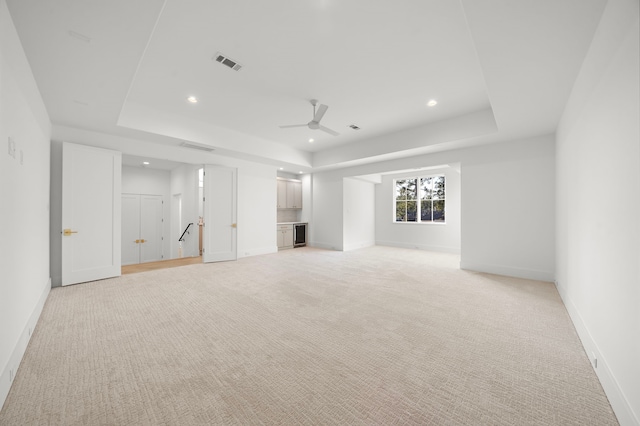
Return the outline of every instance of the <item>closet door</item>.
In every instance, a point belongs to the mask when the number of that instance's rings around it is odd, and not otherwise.
[[[140,263],[140,195],[136,194],[122,194],[122,199],[121,203],[122,209],[122,251],[122,265],[127,265]]]
[[[162,250],[163,243],[162,239],[163,217],[163,201],[161,195],[140,195],[140,237],[141,241],[140,248],[140,263],[156,261],[163,259]]]
[[[122,194],[122,265],[127,265],[163,260],[163,237],[162,233],[163,225],[163,201],[161,195]]]

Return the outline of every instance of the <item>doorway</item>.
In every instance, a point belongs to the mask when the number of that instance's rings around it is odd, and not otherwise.
[[[137,194],[162,194],[165,203],[163,209],[164,219],[163,232],[164,240],[161,257],[164,261],[176,259],[198,257],[202,255],[201,249],[206,249],[207,242],[210,256],[204,256],[210,261],[231,260],[237,258],[236,247],[236,205],[237,169],[229,167],[179,163],[125,155],[122,192],[130,196]],[[144,248],[148,239],[143,234],[126,240],[131,253],[137,248]],[[123,249],[123,264],[135,264],[134,253],[126,255]],[[135,205],[135,200],[128,201],[123,199],[123,203],[128,202]],[[210,175],[205,179],[205,169]],[[136,244],[136,240],[146,240]],[[204,202],[205,195],[208,203]],[[123,222],[123,226],[130,225]]]

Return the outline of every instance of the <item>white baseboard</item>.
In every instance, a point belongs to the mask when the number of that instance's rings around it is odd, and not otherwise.
[[[277,246],[269,246],[267,247],[257,248],[253,249],[243,250],[242,252],[238,252],[238,258],[241,258],[254,256],[275,253],[277,253],[278,249]]]
[[[554,282],[554,272],[513,267],[501,265],[496,265],[464,261],[460,261],[460,269],[494,274],[528,279],[551,282]]]
[[[376,241],[375,243],[376,245],[402,248],[415,249],[429,251],[442,252],[454,254],[460,254],[460,249],[453,247],[439,246],[420,244],[412,244],[400,242],[390,241]]]
[[[354,250],[362,248],[374,246],[375,245],[375,241],[365,241],[357,243],[344,245],[343,251],[344,250],[345,251]]]
[[[340,247],[330,243],[318,242],[308,242],[307,245],[311,247],[319,248],[329,250],[334,250],[341,251],[343,250],[341,246]]]
[[[0,408],[3,406],[8,394],[29,342],[41,314],[44,305],[51,289],[51,278],[49,278],[46,283],[36,304],[18,340],[7,365],[0,375]]]
[[[609,367],[606,359],[599,348],[582,318],[581,314],[562,286],[556,282],[556,286],[575,328],[587,355],[602,386],[616,415],[620,425],[636,426],[640,426],[640,418],[634,413],[633,409]],[[594,367],[594,357],[597,358],[597,367]]]

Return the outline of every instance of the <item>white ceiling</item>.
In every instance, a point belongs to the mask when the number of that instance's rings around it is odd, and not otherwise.
[[[169,160],[152,158],[148,157],[144,157],[133,155],[123,155],[122,160],[122,165],[125,166],[159,170],[170,171],[177,167],[181,165],[182,163]]]
[[[177,145],[184,140],[215,147],[217,153],[274,164],[285,163],[308,171],[412,155],[430,150],[515,139],[554,132],[605,5],[606,0],[411,0],[396,2],[361,0],[273,0],[268,2],[241,0],[230,2],[207,0],[111,0],[107,2],[80,0],[6,0],[55,129],[63,126],[156,143]],[[307,123],[312,117],[311,98],[330,106],[321,123],[341,133],[337,137],[308,128],[282,129],[278,125]],[[218,51],[243,65],[238,73],[212,60]],[[200,100],[196,105],[185,101],[192,94]],[[425,106],[430,98],[439,101],[435,107]],[[361,131],[348,128],[355,123]]]

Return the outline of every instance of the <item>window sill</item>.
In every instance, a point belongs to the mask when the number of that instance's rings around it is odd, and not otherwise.
[[[401,225],[425,225],[429,226],[434,225],[439,226],[448,224],[445,222],[398,222],[394,221],[391,223]]]

